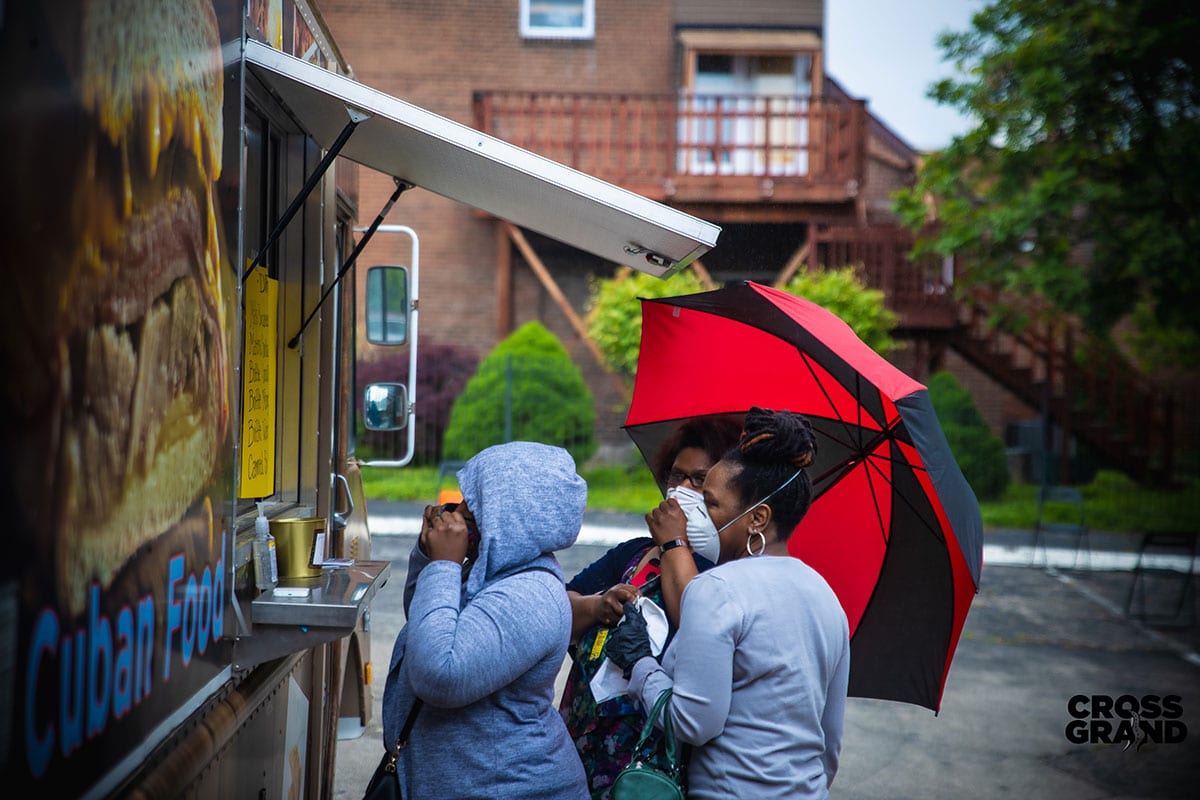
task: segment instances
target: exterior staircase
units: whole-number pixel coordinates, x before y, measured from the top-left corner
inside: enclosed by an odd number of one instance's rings
[[[813,234],[816,264],[860,264],[866,284],[884,291],[887,305],[899,315],[898,326],[911,335],[946,344],[1026,404],[1043,412],[1068,442],[1072,436],[1092,450],[1100,460],[1142,482],[1170,480],[1173,468],[1174,409],[1171,397],[1144,377],[1119,351],[1088,333],[1077,318],[1026,302],[1005,298],[1007,306],[1018,307],[1031,322],[1019,332],[1006,331],[989,322],[999,298],[978,293],[970,300],[954,299],[953,266],[931,258],[917,263],[908,258],[913,238],[906,232],[892,225],[820,226]],[[1063,448],[1057,470],[1059,483],[1070,483],[1070,448]]]
[[[1173,471],[1173,405],[1171,397],[1148,381],[1116,348],[1088,334],[1076,318],[1061,314],[1039,314],[1019,332],[1004,331],[989,323],[989,309],[993,304],[981,299],[960,303],[958,324],[951,329],[949,343],[959,354],[1033,408],[1041,409],[1062,432],[1064,442],[1073,437],[1091,449],[1100,459],[1143,483],[1169,481]],[[1057,477],[1060,483],[1069,483],[1069,448],[1063,448]]]

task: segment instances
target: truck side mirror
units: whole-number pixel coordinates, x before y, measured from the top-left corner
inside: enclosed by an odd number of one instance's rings
[[[372,383],[365,388],[363,402],[363,420],[366,428],[373,431],[392,431],[404,429],[409,422],[407,386],[397,383]]]
[[[367,275],[366,316],[366,335],[369,343],[381,345],[402,345],[407,343],[408,337],[410,306],[409,275],[407,268],[402,266],[376,266],[369,269]]]

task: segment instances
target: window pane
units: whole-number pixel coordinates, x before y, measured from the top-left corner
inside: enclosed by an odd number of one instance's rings
[[[533,38],[576,39],[591,39],[594,34],[594,0],[520,0],[520,24],[522,36]]]
[[[529,0],[529,23],[531,27],[544,28],[580,29],[585,25],[585,12],[583,0]]]

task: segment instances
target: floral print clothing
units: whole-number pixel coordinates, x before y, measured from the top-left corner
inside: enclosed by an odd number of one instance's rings
[[[612,628],[597,626],[583,634],[571,650],[573,662],[559,708],[584,765],[593,800],[607,800],[615,776],[632,761],[633,751],[645,722],[645,712],[637,700],[627,694],[596,704],[589,685],[604,660],[605,644]],[[647,551],[655,545],[649,537],[620,544],[568,583],[568,589],[584,594],[601,592],[619,583],[649,584],[643,595],[663,607],[661,584],[657,579],[657,559],[652,560],[649,567],[635,576],[634,572]],[[647,753],[656,750],[659,736],[656,731],[646,746]],[[702,571],[712,566],[707,560],[696,556],[697,568]]]

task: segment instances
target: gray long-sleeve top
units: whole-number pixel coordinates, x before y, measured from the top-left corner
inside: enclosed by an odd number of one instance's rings
[[[825,798],[836,773],[842,738],[850,659],[847,618],[833,591],[819,574],[796,558],[766,557],[747,558],[721,565],[693,579],[683,593],[680,628],[659,665],[651,658],[641,659],[632,670],[631,690],[647,710],[664,689],[673,688],[670,712],[678,739],[694,745],[689,768],[689,798]]]

